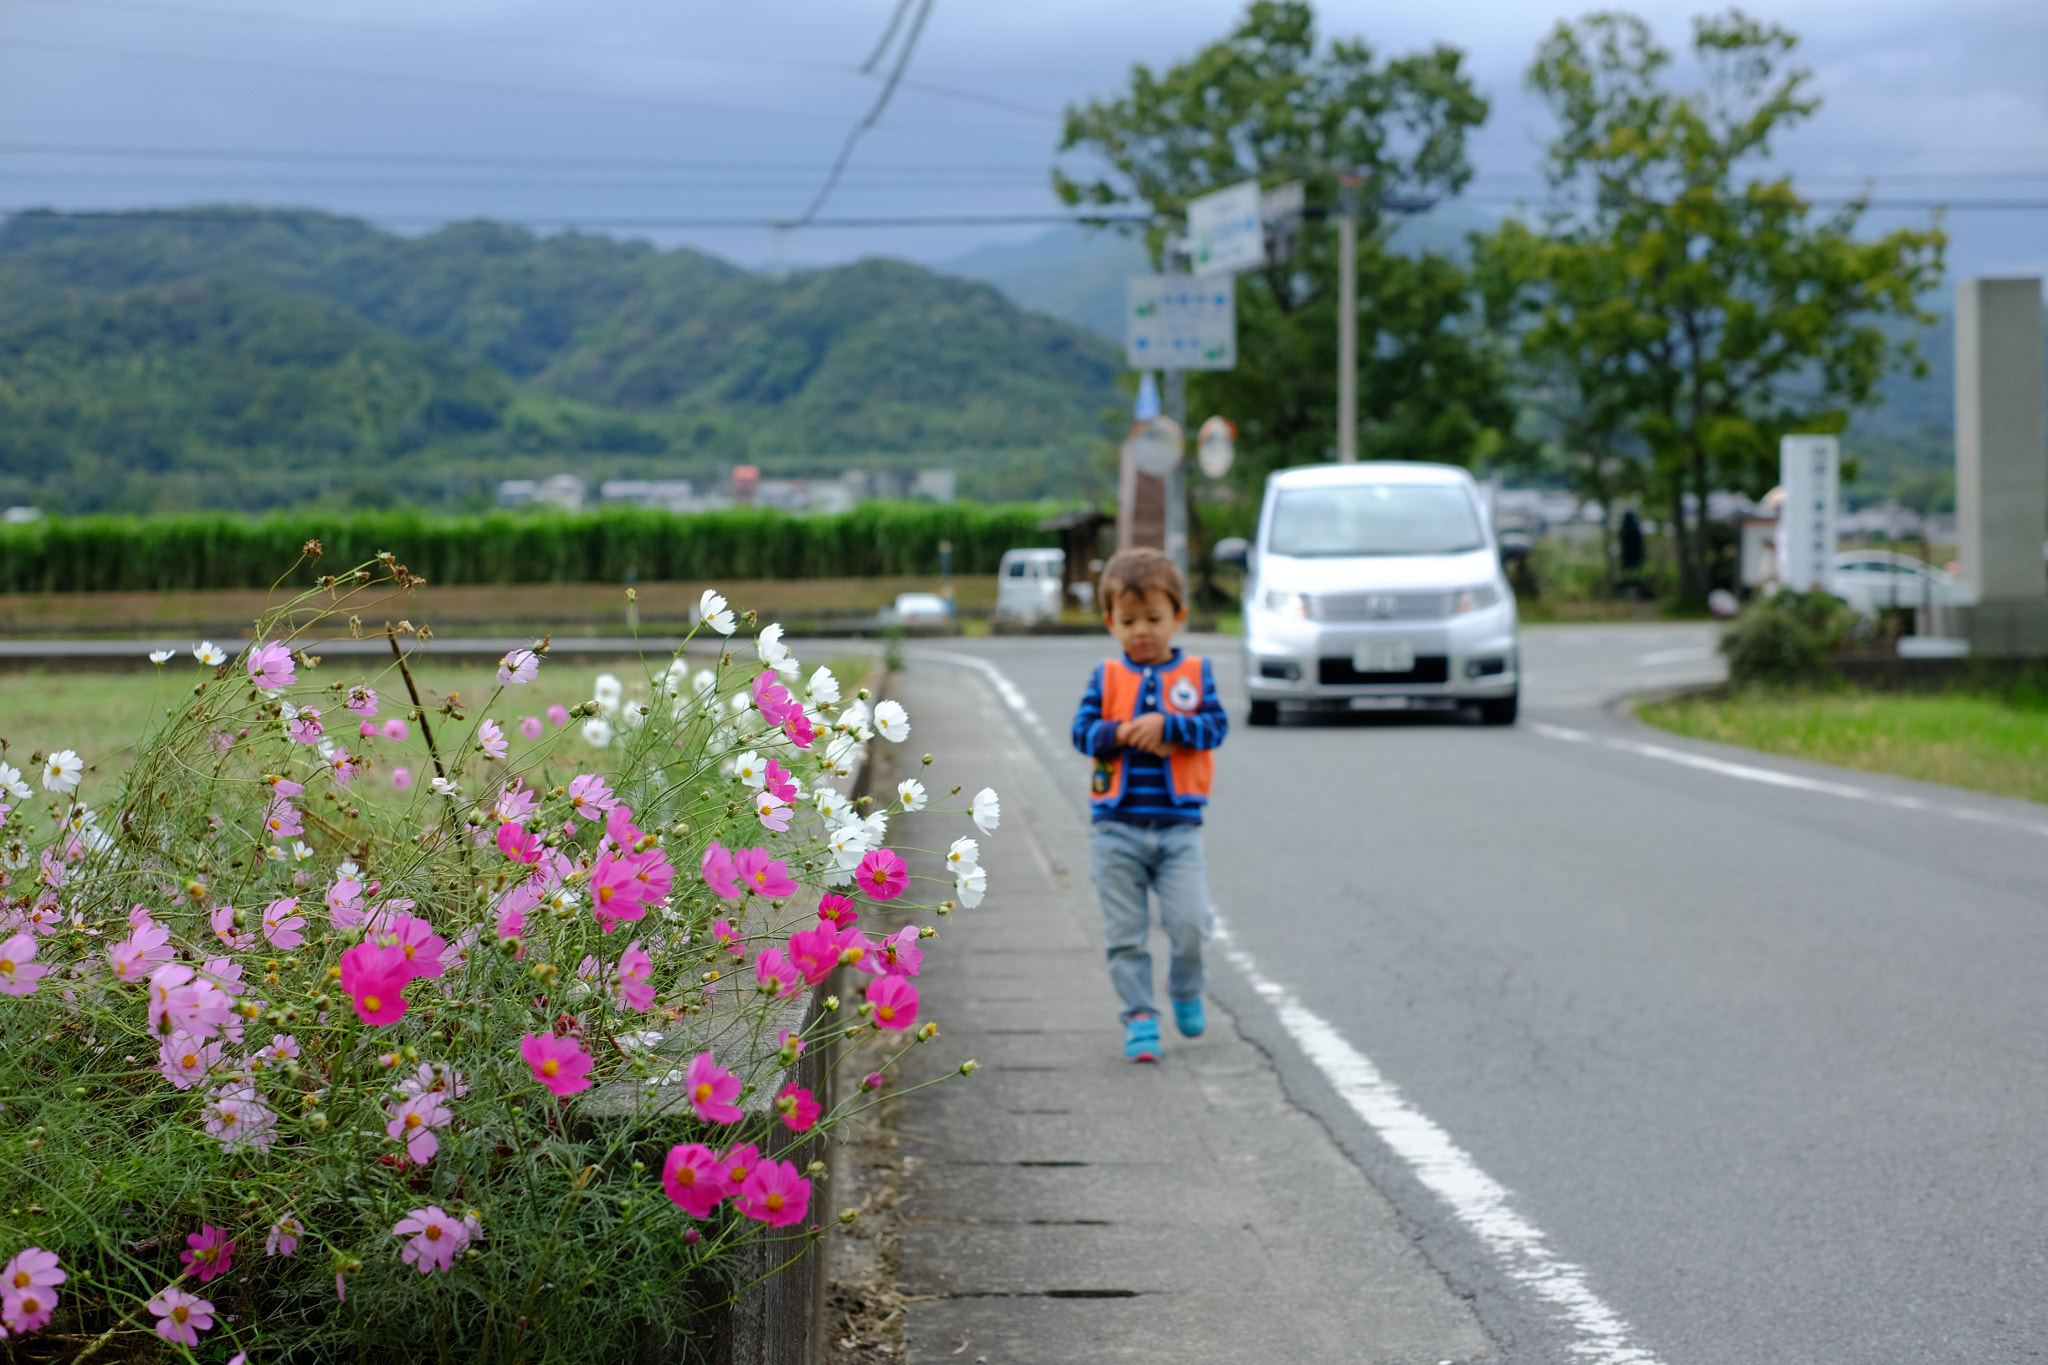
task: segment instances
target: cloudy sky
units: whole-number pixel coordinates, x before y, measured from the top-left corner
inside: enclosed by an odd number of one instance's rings
[[[407,232],[476,215],[694,244],[748,265],[825,263],[877,252],[933,262],[1045,230],[1032,224],[813,229],[779,235],[764,225],[803,211],[847,132],[877,96],[877,81],[860,73],[895,7],[894,0],[754,0],[744,5],[673,0],[0,0],[0,210],[36,206],[87,209],[230,202],[307,205],[363,215]],[[1782,146],[1782,160],[1817,197],[1871,185],[1880,198],[1915,205],[1872,222],[1926,221],[1925,203],[1952,202],[1953,264],[1963,273],[2043,272],[2048,259],[2048,6],[2038,0],[1791,0],[1755,11],[1795,28],[1827,102],[1821,115]],[[1169,64],[1227,30],[1241,6],[1226,0],[936,0],[902,92],[859,147],[825,217],[1029,216],[1058,210],[1045,184],[1065,103],[1119,90],[1132,63]],[[1534,166],[1549,125],[1520,82],[1536,40],[1566,9],[1527,0],[1344,1],[1319,7],[1324,34],[1363,35],[1386,53],[1443,40],[1464,49],[1496,112],[1474,144],[1473,206],[1503,212],[1535,190]],[[1636,6],[1669,42],[1683,42],[1691,7],[1662,0]]]

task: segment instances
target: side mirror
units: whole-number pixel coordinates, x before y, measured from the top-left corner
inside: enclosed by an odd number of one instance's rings
[[[1249,545],[1246,539],[1239,537],[1230,537],[1217,542],[1213,549],[1213,558],[1217,564],[1234,566],[1242,570],[1248,568],[1249,554]]]

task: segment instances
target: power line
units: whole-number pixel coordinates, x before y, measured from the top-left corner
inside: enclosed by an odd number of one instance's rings
[[[619,169],[822,172],[830,168],[830,162],[705,161],[650,158],[565,157],[535,157],[456,153],[365,152],[232,148],[182,148],[56,143],[0,143],[0,155],[51,156],[147,160],[210,160],[278,163],[449,166],[475,165],[498,168]],[[1047,168],[1041,163],[1002,165],[974,163],[871,163],[862,171],[910,171],[938,173],[1001,172],[1044,176]]]
[[[899,0],[887,25],[874,50],[868,58],[858,69],[863,74],[872,74],[873,69],[885,53],[894,39],[913,0]]]
[[[857,69],[830,63],[791,61],[679,52],[671,49],[625,47],[529,36],[364,20],[329,19],[315,16],[271,14],[198,6],[139,3],[135,0],[26,0],[68,9],[92,8],[175,17],[213,19],[228,22],[390,35],[543,50],[554,53],[577,52],[609,57],[742,69],[794,71],[845,76],[866,76],[872,63]],[[980,92],[921,82],[905,82],[906,87],[928,95],[978,104],[1034,118],[1057,121],[1061,115]]]
[[[377,222],[452,226],[469,223],[560,228],[776,229],[789,227],[787,220],[752,217],[667,217],[513,216],[486,218],[447,215],[379,214]],[[1149,224],[1155,220],[1151,213],[1078,215],[1072,214],[1022,213],[983,215],[920,215],[818,218],[805,226],[821,229],[881,229],[915,227],[958,227]],[[159,220],[186,222],[248,222],[256,211],[196,210],[55,210],[33,206],[0,207],[0,217],[51,218],[68,221]],[[344,216],[306,209],[307,214],[347,221]]]
[[[812,201],[798,218],[788,223],[788,227],[800,227],[811,223],[834,190],[860,137],[875,124],[885,110],[909,65],[935,0],[917,0],[918,9],[891,71],[877,100],[866,116],[850,131],[825,181]],[[886,46],[902,16],[902,6],[892,20],[881,47]],[[902,0],[904,6],[911,0]]]

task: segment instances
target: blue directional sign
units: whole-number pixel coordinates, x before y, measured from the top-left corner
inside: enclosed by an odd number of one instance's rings
[[[1227,370],[1236,367],[1234,281],[1231,277],[1157,276],[1133,276],[1127,280],[1126,361],[1135,370]]]

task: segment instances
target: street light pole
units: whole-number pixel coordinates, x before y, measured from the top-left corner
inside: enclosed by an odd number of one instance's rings
[[[1356,462],[1357,457],[1357,239],[1358,198],[1362,177],[1340,174],[1339,249],[1339,345],[1337,461],[1344,463]]]

